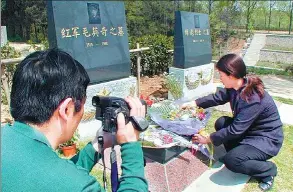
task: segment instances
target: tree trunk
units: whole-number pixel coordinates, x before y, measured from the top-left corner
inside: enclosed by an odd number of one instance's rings
[[[267,26],[267,22],[266,13],[265,15],[265,30]]]
[[[209,16],[211,14],[212,10],[212,2],[213,4],[212,0],[209,0]]]
[[[9,0],[7,1],[6,2],[6,6],[8,15],[7,16],[7,21],[8,19],[7,26],[7,32],[8,38],[11,37],[15,37],[16,33],[15,35],[15,21],[14,10],[15,12],[14,4],[14,0]]]
[[[38,41],[38,37],[37,30],[36,23],[33,24],[34,26],[35,38],[37,44],[39,40]]]
[[[289,28],[289,36],[291,34],[292,28],[292,16],[293,12],[292,14],[293,10],[293,1],[292,0],[290,1],[291,7],[290,17]]]
[[[30,25],[26,25],[26,39],[29,40],[30,38]]]
[[[246,33],[248,33],[249,22],[250,18],[250,0],[248,2],[248,6],[246,18]]]
[[[268,33],[270,30],[271,18],[271,14],[272,10],[271,12],[272,8],[272,5],[271,0],[270,1],[270,10],[269,15],[269,19],[268,23],[269,21],[268,26]]]

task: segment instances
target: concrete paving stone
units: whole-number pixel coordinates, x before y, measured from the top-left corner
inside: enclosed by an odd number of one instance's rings
[[[222,163],[218,162],[214,165],[214,167],[210,169],[205,172],[197,179],[182,192],[216,192],[214,191],[221,192],[240,192],[244,187],[247,182],[250,178],[249,176],[243,174],[235,173],[227,169]]]
[[[248,66],[252,66],[256,65],[257,61],[259,60],[260,50],[261,49],[264,47],[266,39],[266,34],[254,34],[253,38],[249,47],[247,50],[245,55],[243,59],[244,59],[245,64]]]
[[[293,125],[292,110],[293,112],[293,105],[283,104],[278,108],[282,123],[285,124]]]

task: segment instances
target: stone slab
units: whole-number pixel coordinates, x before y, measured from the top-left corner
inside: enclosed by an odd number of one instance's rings
[[[215,88],[213,84],[214,69],[214,65],[213,63],[209,63],[209,64],[193,67],[187,69],[183,69],[172,67],[169,68],[169,75],[172,75],[176,80],[178,85],[178,89],[180,89],[182,94],[181,100],[184,101],[189,101],[189,100],[198,98],[209,94],[214,92]],[[174,99],[174,97],[172,91],[169,91],[168,96],[169,99]]]
[[[8,42],[7,37],[7,33],[6,26],[1,26],[1,47],[2,47]]]
[[[130,77],[117,80],[116,80],[103,83],[89,85],[87,89],[87,99],[85,105],[85,111],[94,111],[95,109],[92,105],[92,97],[98,95],[112,96],[124,98],[127,96],[136,96],[137,94],[137,79],[134,77]]]
[[[227,169],[222,163],[218,162],[217,162],[213,167],[205,172],[189,186],[182,192],[215,192],[213,191],[222,192],[241,192],[247,182],[250,178],[249,176],[243,174],[235,173]]]
[[[283,104],[282,103],[278,109],[282,123],[285,124],[293,125],[292,110],[293,112],[293,105]]]
[[[83,140],[92,140],[96,135],[97,131],[101,129],[102,127],[102,122],[98,120],[94,119],[93,120],[81,122],[78,126],[78,128],[77,130],[80,136],[80,139]]]

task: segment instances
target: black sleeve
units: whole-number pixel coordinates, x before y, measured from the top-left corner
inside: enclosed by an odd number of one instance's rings
[[[258,117],[262,110],[262,108],[259,102],[248,103],[244,101],[238,104],[240,104],[239,109],[240,109],[238,114],[233,118],[233,122],[229,125],[211,134],[210,136],[212,143],[216,146],[227,142],[230,140],[236,139],[240,137],[253,123]]]
[[[227,89],[223,88],[218,88],[216,92],[216,93],[205,96],[196,100],[195,101],[197,105],[198,106],[204,108],[208,108],[213,106],[222,105],[230,101],[230,97]]]

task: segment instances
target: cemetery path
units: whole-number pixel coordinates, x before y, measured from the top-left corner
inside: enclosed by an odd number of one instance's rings
[[[249,66],[253,66],[256,65],[256,64],[259,59],[260,54],[260,50],[264,47],[266,38],[266,34],[254,34],[253,38],[249,47],[243,59],[244,59],[245,64]]]

